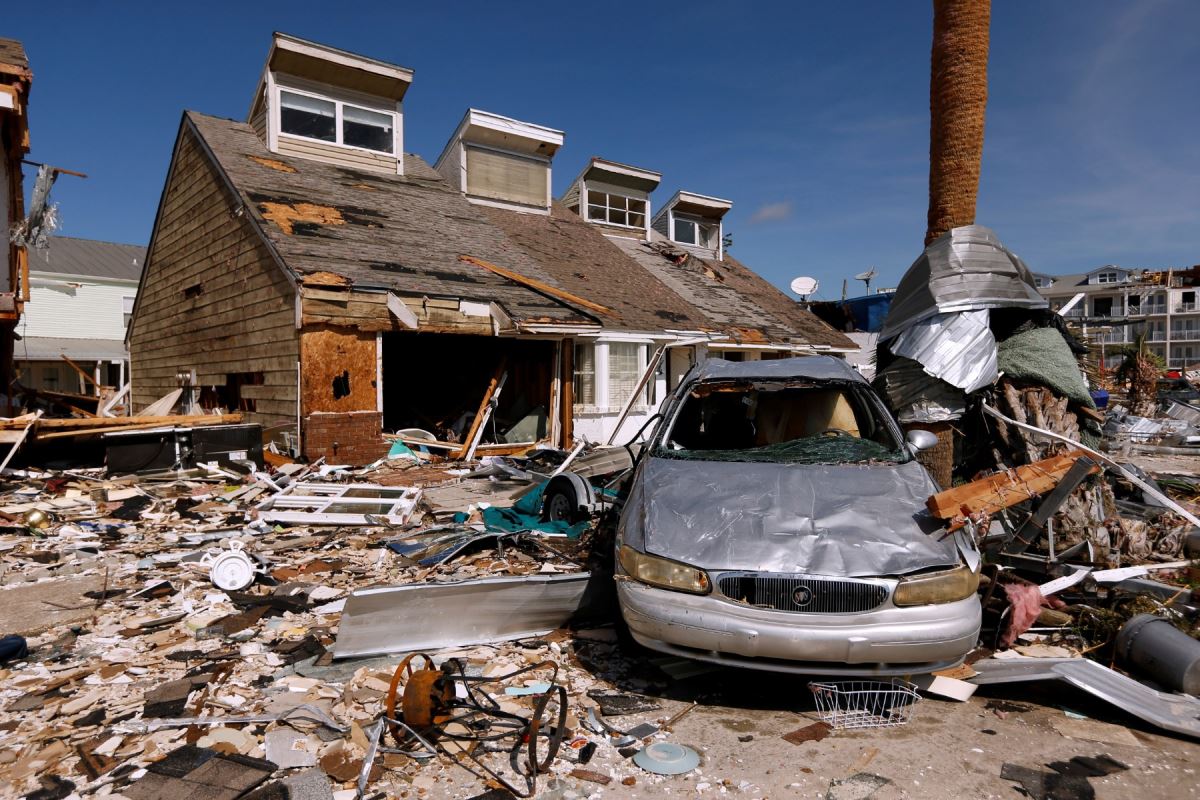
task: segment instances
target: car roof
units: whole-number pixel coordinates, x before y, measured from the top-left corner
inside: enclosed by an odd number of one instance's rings
[[[840,380],[867,383],[861,374],[848,365],[845,360],[830,356],[804,356],[793,358],[735,362],[717,358],[710,358],[693,369],[688,381],[701,381],[747,379],[783,379],[806,378],[821,380]]]

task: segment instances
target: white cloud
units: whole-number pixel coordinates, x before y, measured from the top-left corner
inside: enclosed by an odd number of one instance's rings
[[[749,223],[754,224],[784,220],[792,216],[793,208],[791,201],[781,201],[783,202],[769,203],[761,206],[749,217]]]

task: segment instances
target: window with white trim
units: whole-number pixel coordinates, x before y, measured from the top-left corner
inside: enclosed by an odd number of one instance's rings
[[[122,296],[123,324],[124,328],[127,329],[130,323],[134,306],[135,297],[131,296]]]
[[[595,344],[575,344],[574,359],[574,403],[580,405],[595,405],[596,400],[595,387],[596,381],[595,358]]]
[[[590,221],[635,228],[645,228],[647,201],[619,194],[587,189],[587,219]]]
[[[280,89],[280,132],[284,134],[390,154],[394,153],[395,114],[370,109],[350,103],[286,89]]]
[[[614,411],[623,407],[646,369],[650,356],[650,345],[642,343],[610,341],[611,342],[581,343],[575,345],[574,380],[574,404],[593,411]],[[652,406],[655,402],[657,375],[648,381],[635,402],[634,407]]]
[[[674,224],[673,240],[679,243],[714,249],[717,247],[717,243],[719,228],[719,224],[706,223],[700,220],[674,215]]]
[[[1107,271],[1096,274],[1096,283],[1103,284],[1115,283],[1119,282],[1119,273],[1115,271]]]

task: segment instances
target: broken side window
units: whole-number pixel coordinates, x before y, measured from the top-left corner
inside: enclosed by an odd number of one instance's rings
[[[659,457],[722,461],[746,461],[815,464],[907,461],[908,455],[879,403],[870,396],[869,390],[856,385],[794,382],[715,382],[696,385],[684,400],[670,428],[654,453]]]

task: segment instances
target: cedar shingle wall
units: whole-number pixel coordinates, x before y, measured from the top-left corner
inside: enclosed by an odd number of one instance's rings
[[[263,384],[242,387],[242,396],[255,398],[257,408],[247,419],[267,425],[295,421],[298,336],[295,326],[294,290],[245,216],[237,216],[225,185],[197,144],[189,127],[185,124],[177,156],[173,163],[139,295],[130,341],[134,406],[139,409],[177,387],[176,372],[188,368],[196,368],[199,384],[224,386],[229,373],[262,372]]]

